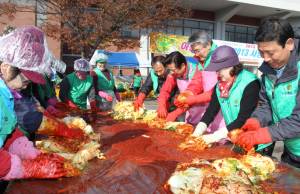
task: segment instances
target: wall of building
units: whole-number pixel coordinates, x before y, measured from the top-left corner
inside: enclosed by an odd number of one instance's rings
[[[292,18],[287,18],[287,21],[291,24],[293,28],[300,28],[300,18],[298,17],[290,17]]]
[[[7,20],[6,23],[8,24],[0,24],[0,28],[1,32],[7,25],[10,25],[16,27],[21,27],[30,25],[32,26],[36,26],[36,18],[35,13],[31,12],[18,12],[15,14],[15,18],[11,21]],[[61,43],[51,38],[47,37],[47,41],[50,49],[53,53],[57,59],[61,59]]]

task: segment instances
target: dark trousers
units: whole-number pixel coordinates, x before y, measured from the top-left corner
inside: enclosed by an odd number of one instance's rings
[[[0,180],[0,194],[3,194],[5,191],[9,183],[9,181]]]
[[[297,168],[300,168],[300,164],[299,160],[297,156],[294,156],[294,159],[293,158],[292,159],[293,155],[288,149],[285,145],[284,147],[284,150],[282,155],[281,156],[281,161],[290,165]],[[294,160],[297,159],[298,159],[298,161]]]
[[[140,87],[134,87],[133,90],[134,88],[135,97],[138,97]]]

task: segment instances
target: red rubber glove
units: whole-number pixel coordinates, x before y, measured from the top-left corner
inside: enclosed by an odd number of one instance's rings
[[[268,131],[268,127],[263,127],[265,128],[261,128],[256,131],[249,131],[241,134],[236,138],[236,142],[243,148],[247,151],[249,151],[254,145],[261,144],[271,143],[272,141],[272,140]]]
[[[41,124],[37,131],[35,132],[36,134],[53,135],[57,135],[66,137],[70,139],[73,139],[81,137],[83,134],[84,133],[80,130],[76,130],[68,128],[69,127],[65,124],[60,122],[55,119],[53,119],[50,117],[46,117],[44,113],[44,116]]]
[[[194,104],[201,103],[210,102],[211,98],[211,93],[210,91],[206,91],[206,92],[200,94],[195,96],[196,95],[189,95],[187,100],[184,101],[184,104],[188,105],[190,107],[194,105]]]
[[[157,111],[158,115],[159,118],[163,118],[167,117],[168,114],[166,102],[166,99],[162,98],[159,98],[157,99],[158,105],[159,106]]]
[[[62,102],[59,102],[55,104],[54,107],[55,108],[66,108],[70,107],[70,106]]]
[[[211,92],[209,91],[207,91],[198,95],[188,95],[188,98],[183,102],[179,101],[176,95],[176,100],[174,102],[175,105],[180,108],[184,108],[186,104],[187,105],[189,106],[187,107],[192,107],[194,104],[208,102],[211,100]]]
[[[62,123],[58,125],[58,128],[55,134],[56,135],[67,137],[67,138],[72,139],[78,138],[82,136],[83,135],[83,131],[79,130],[70,129],[66,124]]]
[[[174,102],[175,106],[177,106],[179,108],[184,108],[184,103],[182,103],[182,102],[178,100],[178,95],[175,95],[175,99]]]
[[[46,109],[47,113],[48,112],[52,115],[56,117],[63,118],[68,116],[64,113],[56,109],[51,105],[49,105]]]
[[[22,160],[22,166],[23,166],[21,178],[41,178],[39,179],[46,178],[58,178],[66,175],[67,171],[68,170],[64,168],[64,164],[65,160],[64,159],[63,161],[61,157],[57,157],[57,155],[44,154],[40,154],[39,156],[32,160]]]
[[[168,116],[166,118],[166,122],[171,122],[175,121],[177,117],[181,115],[183,112],[184,111],[180,108],[177,108],[177,109],[168,114]]]
[[[261,128],[259,121],[253,118],[249,118],[249,120],[248,118],[246,122],[241,128],[241,130],[246,131],[244,132],[251,131],[256,131]]]
[[[108,94],[106,98],[107,101],[112,102],[113,100],[112,96],[109,94]]]
[[[139,93],[138,97],[136,99],[134,109],[135,112],[138,111],[140,107],[143,108],[143,103],[146,97],[147,96],[143,93]]]
[[[98,112],[99,110],[96,104],[96,102],[97,101],[94,100],[90,101],[90,104],[91,108],[94,112]]]
[[[73,107],[80,108],[77,106],[68,99],[64,100],[63,102],[71,107]]]

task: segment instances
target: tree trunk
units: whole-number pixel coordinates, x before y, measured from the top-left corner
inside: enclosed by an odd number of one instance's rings
[[[91,59],[93,55],[96,50],[95,48],[91,47],[90,56],[91,56],[89,60]]]
[[[86,52],[85,46],[83,46],[83,48],[81,50],[81,55],[82,59],[86,59],[86,55],[87,57]]]

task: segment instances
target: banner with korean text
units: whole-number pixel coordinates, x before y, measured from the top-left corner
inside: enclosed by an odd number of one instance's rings
[[[150,35],[150,41],[149,52],[156,53],[166,54],[170,54],[171,52],[178,51],[182,53],[185,56],[189,57],[194,55],[190,45],[187,44],[189,36],[169,35],[171,34],[156,33],[152,32]],[[226,45],[231,47],[234,48],[239,57],[240,62],[251,62],[249,63],[260,65],[263,61],[257,48],[257,45],[255,44],[242,43],[234,42],[219,40],[213,40],[214,43],[218,46]]]

